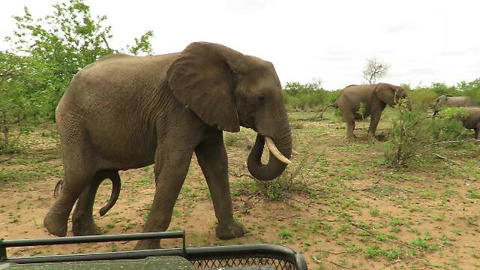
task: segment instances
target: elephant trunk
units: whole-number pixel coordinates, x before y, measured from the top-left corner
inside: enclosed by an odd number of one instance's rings
[[[280,157],[278,158],[271,152],[276,150],[270,150],[270,156],[267,164],[262,164],[261,159],[265,142],[265,137],[257,133],[257,135],[255,144],[250,153],[247,161],[248,169],[252,176],[259,180],[264,181],[273,180],[282,174],[286,167],[292,152],[292,140],[290,128],[287,120],[285,120],[280,129],[277,138],[271,138],[278,151],[287,159]]]

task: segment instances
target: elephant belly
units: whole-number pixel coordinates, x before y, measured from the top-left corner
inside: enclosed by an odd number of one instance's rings
[[[98,167],[101,169],[127,169],[138,168],[153,164],[156,147],[156,142],[152,135],[149,135],[148,132],[143,132],[132,129],[125,128],[123,129],[110,129],[109,132],[92,132],[91,137],[96,158],[97,158]]]

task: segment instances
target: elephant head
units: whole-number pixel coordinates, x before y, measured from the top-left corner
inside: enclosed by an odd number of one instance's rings
[[[376,87],[375,92],[377,97],[384,103],[392,107],[396,106],[399,100],[407,98],[407,91],[401,87],[389,84],[383,83],[381,83]],[[409,101],[407,101],[407,105],[409,109],[411,109],[411,105]]]
[[[292,147],[291,133],[287,115],[283,100],[282,88],[274,67],[271,63],[252,56],[244,55],[227,47],[217,44],[201,42],[197,42],[189,45],[170,66],[167,72],[167,78],[168,84],[174,96],[182,103],[189,108],[204,122],[219,129],[231,132],[238,132],[241,126],[253,129],[257,132],[257,139],[248,158],[248,168],[252,176],[260,180],[270,180],[279,176],[285,169],[291,155]],[[265,165],[260,162],[265,140],[271,153],[269,161]]]
[[[452,97],[452,95],[448,95],[449,94],[445,95],[442,95],[438,97],[435,101],[434,107],[442,106],[447,103],[448,98],[451,97]]]

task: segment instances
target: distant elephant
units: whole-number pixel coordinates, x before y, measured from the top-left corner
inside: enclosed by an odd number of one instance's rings
[[[464,120],[463,118],[463,123],[464,127],[468,129],[473,129],[475,132],[475,136],[474,134],[475,139],[479,140],[480,126],[480,108],[478,107],[466,107],[465,110],[467,111],[468,115]]]
[[[382,113],[386,105],[395,106],[399,99],[407,98],[407,91],[401,87],[385,83],[378,83],[380,84],[360,85],[350,85],[343,89],[334,105],[342,111],[343,118],[347,125],[347,138],[350,139],[356,138],[353,132],[355,128],[355,119],[360,119],[371,116],[371,119],[368,133],[374,136],[374,135]],[[362,105],[360,104],[364,104],[363,110],[360,110]],[[407,104],[410,108],[410,103]]]
[[[221,240],[244,236],[245,228],[234,219],[228,179],[228,161],[223,139],[223,131],[238,132],[241,126],[255,130],[257,134],[256,141],[247,160],[248,170],[258,180],[271,180],[282,174],[288,164],[292,149],[291,131],[283,99],[282,88],[273,64],[259,58],[242,54],[230,48],[215,43],[197,42],[189,45],[182,52],[155,56],[138,57],[121,54],[108,56],[86,67],[75,75],[57,107],[56,116],[65,176],[62,190],[44,220],[44,225],[51,234],[64,237],[67,232],[67,222],[74,203],[78,200],[72,219],[74,235],[98,234],[99,230],[93,220],[92,213],[93,203],[100,179],[108,178],[119,182],[118,171],[154,164],[156,190],[151,209],[143,231],[165,231],[170,223],[174,205],[183,184],[194,152],[205,176],[211,195],[218,223],[216,234]],[[160,248],[159,240],[142,240],[137,243],[136,249]],[[271,153],[268,164],[262,164],[261,157],[265,142]]]
[[[474,102],[472,101],[470,97],[462,96],[455,97],[451,95],[442,95],[436,99],[434,103],[434,111],[433,116],[437,115],[441,108],[446,106],[447,107],[466,107],[475,106]]]

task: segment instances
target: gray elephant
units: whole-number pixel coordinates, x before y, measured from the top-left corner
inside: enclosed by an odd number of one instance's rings
[[[466,107],[465,109],[467,112],[468,116],[464,119],[463,118],[463,123],[464,127],[468,129],[473,129],[475,132],[475,136],[474,134],[475,139],[479,140],[480,126],[480,108],[478,107]]]
[[[436,99],[434,103],[434,111],[433,116],[437,115],[440,110],[444,107],[466,107],[475,106],[475,104],[471,99],[470,97],[462,96],[455,97],[451,95],[442,95]]]
[[[96,234],[100,231],[93,221],[92,212],[93,203],[100,179],[108,178],[119,182],[118,171],[141,167],[154,164],[156,190],[150,212],[143,231],[165,231],[169,226],[174,205],[183,184],[194,152],[205,176],[211,195],[218,224],[215,235],[222,239],[241,237],[245,231],[243,226],[234,219],[228,179],[228,161],[223,139],[223,131],[238,132],[241,126],[255,130],[257,134],[256,141],[247,160],[248,170],[258,180],[271,180],[279,176],[285,170],[292,152],[292,136],[284,104],[281,84],[273,65],[259,58],[242,54],[230,48],[214,43],[197,42],[189,45],[182,52],[156,56],[137,57],[120,54],[106,57],[86,67],[74,76],[56,111],[56,120],[59,132],[62,157],[65,174],[62,191],[45,217],[44,224],[50,234],[65,236],[67,232],[67,222],[74,203],[78,200],[72,219],[74,235]],[[160,248],[159,240],[144,240],[137,243],[136,249]],[[267,164],[262,164],[261,157],[265,142],[272,155]]]
[[[407,91],[401,87],[385,83],[378,83],[380,84],[358,85],[350,85],[343,89],[335,103],[335,106],[341,110],[343,118],[347,125],[347,138],[350,139],[356,138],[353,132],[355,128],[355,119],[360,119],[371,116],[370,126],[368,132],[374,137],[375,132],[383,111],[386,105],[395,106],[400,99],[407,98]]]

